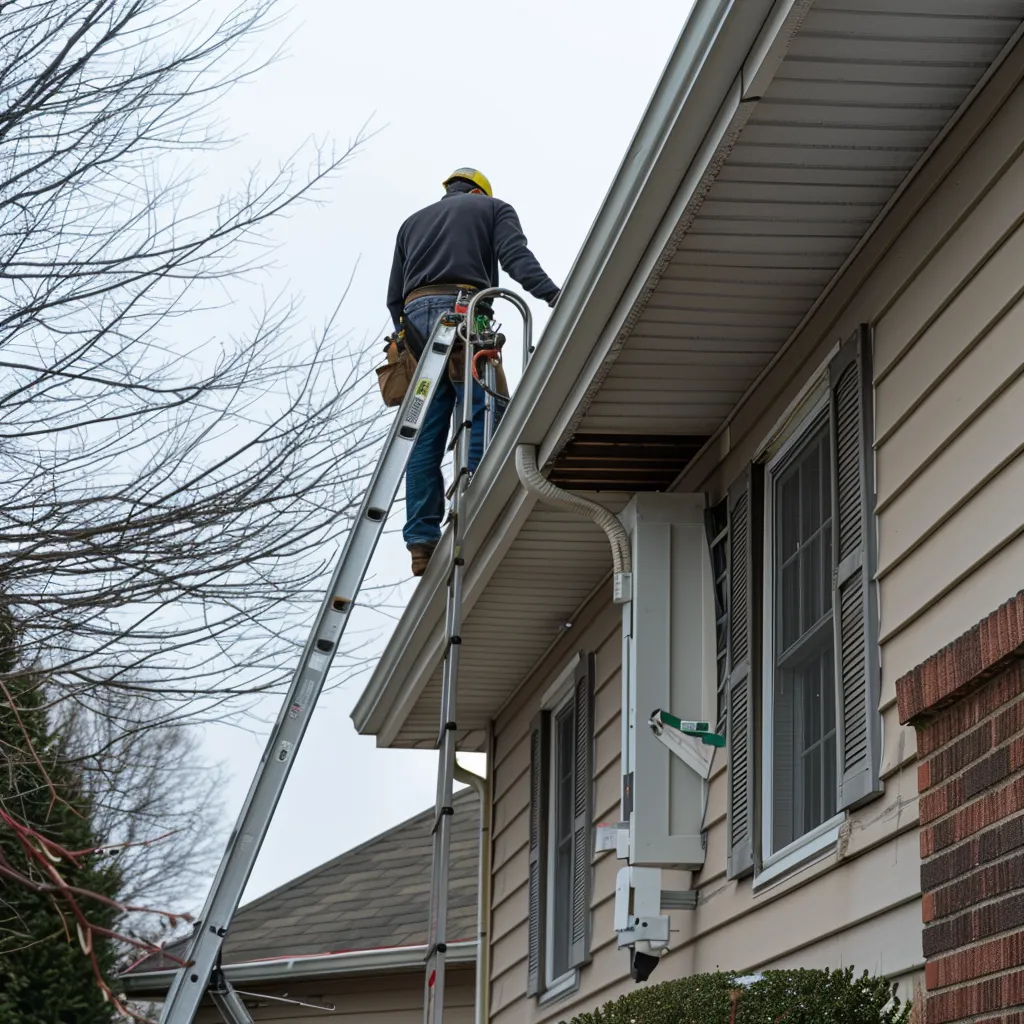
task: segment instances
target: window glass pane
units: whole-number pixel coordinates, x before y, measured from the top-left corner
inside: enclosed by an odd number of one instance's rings
[[[822,522],[820,493],[821,487],[819,453],[821,445],[819,440],[817,444],[811,445],[806,458],[799,465],[801,515],[801,540],[806,542],[815,536]]]
[[[779,479],[778,488],[778,503],[779,513],[777,531],[779,558],[784,562],[798,554],[800,541],[800,514],[801,510],[800,477],[800,463],[796,463],[788,468]]]
[[[800,562],[800,573],[799,588],[803,598],[803,609],[800,619],[800,626],[793,639],[805,632],[820,618],[823,611],[821,567],[821,534],[817,533],[806,542]]]
[[[772,686],[772,846],[775,851],[793,842],[834,815],[836,804],[835,698],[831,606],[831,475],[828,424],[824,419],[814,426],[776,475],[773,490],[774,568],[773,607],[775,644]]]
[[[794,696],[794,678],[792,673],[776,672],[773,706],[773,776],[772,849],[776,850],[788,845],[795,837],[794,817],[796,806],[794,760],[795,756],[794,727],[795,719]]]
[[[570,947],[571,879],[572,861],[574,747],[574,718],[571,703],[556,715],[553,737],[555,746],[552,762],[555,766],[555,785],[552,834],[554,869],[553,873],[552,976],[556,979],[568,970]]]
[[[780,651],[788,650],[801,634],[800,597],[801,599],[800,576],[801,563],[798,555],[780,567],[780,587],[778,597],[777,620]]]

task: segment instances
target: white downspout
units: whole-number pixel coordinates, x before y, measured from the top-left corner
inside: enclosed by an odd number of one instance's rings
[[[516,449],[516,468],[520,481],[527,490],[546,503],[591,519],[605,531],[612,549],[613,571],[613,601],[622,607],[622,646],[621,669],[622,700],[621,719],[621,746],[622,786],[620,794],[621,822],[629,823],[625,853],[619,843],[617,857],[628,860],[632,838],[631,796],[627,795],[634,762],[636,721],[635,692],[631,677],[632,653],[632,583],[631,544],[628,533],[616,515],[597,503],[559,488],[544,477],[537,467],[537,447],[519,444]],[[616,913],[616,931],[619,932],[619,882],[617,882]],[[619,870],[619,879],[630,878],[631,867],[627,866]],[[657,884],[660,898],[660,871]]]
[[[526,489],[547,504],[569,511],[589,519],[601,527],[608,537],[612,550],[614,581],[613,600],[618,604],[628,603],[631,598],[631,545],[627,532],[615,514],[592,500],[573,494],[556,486],[541,474],[537,466],[537,448],[530,445],[519,445],[516,449],[516,467],[519,478]]]
[[[454,775],[458,782],[471,786],[477,794],[480,806],[479,832],[477,912],[477,940],[474,1013],[475,1024],[487,1024],[489,1016],[489,947],[487,926],[490,904],[491,878],[491,848],[489,840],[490,768],[486,779],[469,771],[456,761]]]

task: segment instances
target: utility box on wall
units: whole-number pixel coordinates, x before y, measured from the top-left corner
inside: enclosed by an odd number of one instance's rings
[[[695,871],[705,863],[701,831],[705,797],[705,781],[693,768],[669,751],[655,736],[648,724],[652,712],[662,710],[683,719],[714,722],[716,683],[715,617],[713,579],[704,521],[704,494],[637,494],[620,516],[632,542],[633,600],[623,611],[623,766],[629,829],[629,863],[636,866],[673,866]]]

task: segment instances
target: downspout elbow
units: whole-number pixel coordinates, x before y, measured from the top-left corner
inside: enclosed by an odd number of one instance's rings
[[[596,502],[559,488],[542,475],[537,465],[537,448],[531,445],[519,445],[516,449],[516,467],[519,478],[525,488],[545,503],[588,518],[604,530],[611,546],[614,578],[614,603],[624,604],[630,600],[632,586],[631,575],[631,548],[628,534],[616,515]]]

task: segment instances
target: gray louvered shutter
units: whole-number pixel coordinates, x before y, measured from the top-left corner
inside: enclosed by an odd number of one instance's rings
[[[574,689],[574,780],[573,784],[574,816],[572,858],[572,888],[569,967],[577,967],[589,961],[591,873],[591,841],[593,758],[593,710],[595,659],[593,654],[582,654],[575,672]]]
[[[543,991],[545,951],[544,947],[545,927],[548,801],[548,770],[550,714],[543,710],[532,722],[530,737],[530,798],[529,821],[529,911],[527,996],[537,996]]]
[[[865,324],[843,346],[829,368],[831,396],[833,523],[833,599],[837,725],[837,796],[839,809],[856,806],[879,792],[879,739],[880,733],[878,627],[876,588],[873,578],[875,567],[873,420],[873,395],[870,329]]]
[[[755,848],[755,684],[757,677],[757,647],[756,598],[759,575],[756,570],[755,554],[759,508],[755,467],[751,466],[728,492],[728,672],[727,687],[728,791],[727,824],[728,831],[727,874],[729,878],[741,877],[753,871]]]

